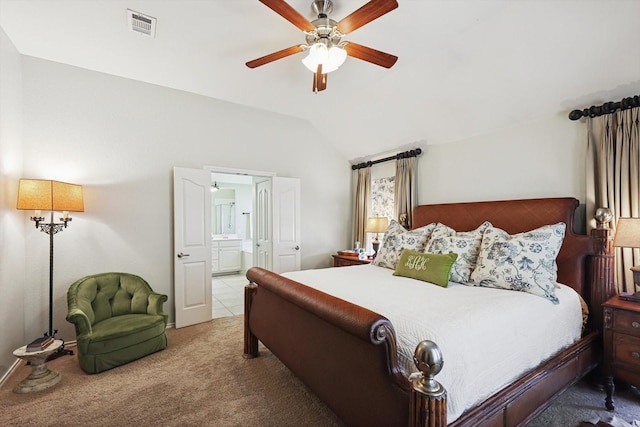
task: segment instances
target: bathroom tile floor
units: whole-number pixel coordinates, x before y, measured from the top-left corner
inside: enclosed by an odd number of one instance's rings
[[[230,275],[212,276],[212,291],[213,297],[212,306],[212,318],[227,317],[237,315],[242,315],[244,312],[244,287],[249,283],[244,274],[234,274]]]

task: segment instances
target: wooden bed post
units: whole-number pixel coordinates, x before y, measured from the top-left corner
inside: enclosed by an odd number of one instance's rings
[[[251,304],[253,297],[257,290],[257,285],[252,282],[245,286],[245,299],[244,303],[245,308],[244,319],[244,352],[243,357],[247,359],[258,357],[258,338],[251,332],[249,324]]]
[[[603,331],[603,315],[602,304],[610,298],[616,293],[614,281],[614,254],[612,230],[608,227],[612,216],[610,210],[605,208],[598,208],[594,216],[597,222],[597,227],[591,231],[593,245],[592,266],[589,295],[590,299],[590,305],[594,312],[590,313],[591,326],[593,330]]]
[[[409,427],[446,427],[447,423],[447,393],[443,386],[433,378],[441,371],[444,362],[439,347],[432,341],[425,340],[419,343],[416,348],[414,354],[414,362],[420,373],[417,378],[412,380],[412,387],[410,391]]]

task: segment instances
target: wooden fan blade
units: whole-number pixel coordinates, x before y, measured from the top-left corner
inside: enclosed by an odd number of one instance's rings
[[[282,0],[258,0],[262,3],[284,18],[303,31],[309,32],[314,30],[315,26],[286,2]]]
[[[369,62],[386,68],[391,68],[397,61],[398,57],[381,51],[351,42],[343,46],[349,56]]]
[[[296,45],[264,56],[248,62],[245,64],[250,68],[255,68],[285,57],[301,52],[305,49],[300,45]]]
[[[317,70],[314,74],[313,79],[313,87],[312,89],[314,93],[321,91],[326,89],[327,81],[327,73],[323,74],[322,71],[322,66],[323,65],[319,64]]]
[[[397,8],[398,4],[396,0],[372,0],[367,3],[349,15],[338,22],[337,29],[343,34],[347,34]]]

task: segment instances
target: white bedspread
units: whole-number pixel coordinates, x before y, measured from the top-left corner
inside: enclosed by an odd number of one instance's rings
[[[399,361],[405,376],[417,370],[412,360],[415,345],[422,340],[428,339],[437,343],[443,353],[444,367],[436,378],[448,391],[448,423],[453,422],[467,409],[479,403],[562,349],[580,338],[582,323],[581,307],[577,293],[568,286],[560,285],[556,292],[561,304],[555,305],[541,297],[521,292],[468,286],[452,283],[446,288],[416,280],[392,275],[392,270],[370,265],[355,266],[291,272],[282,275],[314,288],[369,309],[388,318],[394,326],[398,342]]]

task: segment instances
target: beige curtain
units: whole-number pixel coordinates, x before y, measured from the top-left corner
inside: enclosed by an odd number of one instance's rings
[[[587,195],[587,215],[589,220],[598,207],[608,207],[613,213],[613,228],[619,217],[640,217],[640,108],[634,108],[594,118],[588,118]],[[640,264],[640,249],[616,248],[616,284],[619,292],[625,291],[632,292],[638,291],[634,285],[630,267]],[[593,228],[593,221],[588,224]]]
[[[396,169],[394,193],[395,205],[395,217],[404,227],[408,229],[412,227],[413,219],[413,211],[416,203],[415,192],[415,171],[416,157],[396,159]]]
[[[370,167],[365,167],[357,170],[357,176],[355,193],[354,218],[354,242],[360,242],[362,247],[364,247],[366,243],[366,236],[365,229],[370,207],[371,189],[371,171]]]

